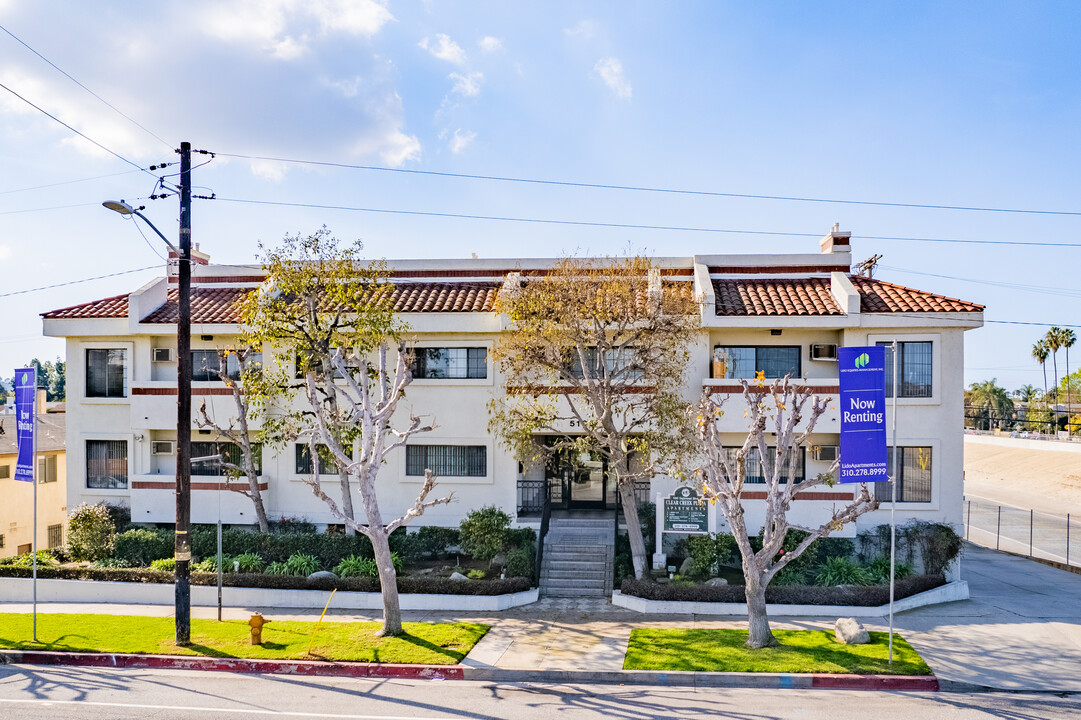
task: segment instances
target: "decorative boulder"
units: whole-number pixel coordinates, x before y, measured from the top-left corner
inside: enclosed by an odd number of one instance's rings
[[[835,636],[838,641],[845,644],[864,644],[868,643],[870,639],[867,631],[862,624],[856,618],[840,618],[836,621],[835,628]]]
[[[495,566],[502,567],[506,565],[506,556],[502,553],[498,553],[491,559],[490,563],[490,567]]]
[[[716,577],[710,579],[706,581],[705,586],[712,587],[727,586],[728,582],[725,578]]]
[[[678,574],[682,576],[686,576],[692,574],[694,570],[694,564],[693,559],[688,557],[683,561],[678,570]]]
[[[324,579],[337,579],[337,575],[332,572],[328,571],[318,571],[313,573],[308,576],[308,581]]]
[[[469,579],[468,577],[458,572],[454,572],[450,577],[450,580],[459,581],[468,581]]]

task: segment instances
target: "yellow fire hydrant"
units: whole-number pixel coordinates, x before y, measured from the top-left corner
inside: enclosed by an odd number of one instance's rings
[[[251,645],[262,645],[262,640],[261,635],[263,625],[272,621],[265,619],[260,613],[256,613],[251,616],[249,623],[251,630]]]

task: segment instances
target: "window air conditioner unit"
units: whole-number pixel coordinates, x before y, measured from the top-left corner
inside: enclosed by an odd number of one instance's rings
[[[811,360],[837,361],[838,357],[838,346],[835,344],[811,344]]]
[[[152,455],[172,455],[175,453],[174,446],[174,442],[170,440],[160,440],[156,441],[152,441]]]
[[[153,348],[152,361],[156,363],[166,363],[174,361],[174,352],[172,348],[164,347],[166,348]]]
[[[838,446],[812,446],[812,456],[815,461],[832,462],[837,460],[839,452]]]

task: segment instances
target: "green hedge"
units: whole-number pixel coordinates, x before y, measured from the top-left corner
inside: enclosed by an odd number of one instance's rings
[[[416,577],[398,577],[397,587],[400,593],[471,595],[488,596],[527,591],[531,584],[527,578],[457,581],[446,578]],[[223,576],[223,585],[231,587],[248,587],[272,589],[313,589],[324,590],[339,589],[345,591],[380,592],[379,578],[322,578],[310,581],[304,577],[276,576],[260,574],[228,573]],[[158,583],[174,583],[174,573],[156,571],[146,568],[110,569],[38,567],[39,578]],[[213,573],[192,572],[190,584],[212,586],[217,584],[217,575]],[[31,577],[31,569],[0,565],[0,577]]]
[[[839,587],[828,587],[799,585],[777,586],[770,585],[766,591],[767,602],[773,604],[880,606],[889,603],[889,586]],[[745,586],[733,585],[716,587],[661,584],[630,579],[625,579],[621,587],[622,594],[653,600],[672,601],[734,603],[746,603]],[[921,575],[897,581],[895,585],[895,599],[900,599],[941,586],[946,582],[942,575]]]

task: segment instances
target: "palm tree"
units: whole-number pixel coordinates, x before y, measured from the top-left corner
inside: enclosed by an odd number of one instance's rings
[[[1014,408],[1013,402],[1009,397],[1009,393],[1003,388],[997,385],[996,378],[980,383],[973,383],[969,388],[969,397],[973,407],[986,408],[988,420],[988,431],[996,425],[1001,425],[1002,421],[1010,419]]]
[[[1060,344],[1065,350],[1066,366],[1065,370],[1066,374],[1066,378],[1067,404],[1066,402],[1067,426],[1066,428],[1068,435],[1070,431],[1070,420],[1072,409],[1071,389],[1069,365],[1069,348],[1073,346],[1076,341],[1076,335],[1072,329],[1068,328],[1064,328],[1059,331],[1059,340]]]
[[[1030,384],[1027,384],[1022,386],[1014,392],[1015,397],[1022,402],[1028,403],[1036,400],[1039,396],[1039,389]]]
[[[1039,339],[1034,345],[1031,352],[1033,357],[1040,363],[1043,371],[1044,383],[1044,394],[1047,395],[1047,388],[1046,367],[1045,363],[1050,353],[1048,346],[1044,339]]]

